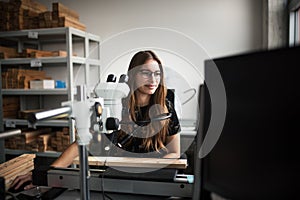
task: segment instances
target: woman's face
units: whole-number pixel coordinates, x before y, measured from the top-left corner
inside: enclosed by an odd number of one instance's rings
[[[156,60],[151,59],[149,60],[147,60],[145,64],[140,66],[139,67],[135,78],[135,82],[138,92],[140,92],[142,94],[147,94],[151,95],[154,94],[159,85],[161,76],[161,73],[159,65]]]

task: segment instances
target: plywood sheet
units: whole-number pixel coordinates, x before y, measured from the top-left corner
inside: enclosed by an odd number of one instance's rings
[[[88,160],[90,166],[107,166],[114,167],[112,166],[119,167],[131,167],[152,168],[168,168],[185,169],[187,166],[187,160],[185,159],[178,159],[150,158],[145,158],[125,157],[101,157],[97,156],[97,157],[90,156],[89,155]],[[74,158],[74,164],[79,164],[79,160],[78,156],[75,160]]]

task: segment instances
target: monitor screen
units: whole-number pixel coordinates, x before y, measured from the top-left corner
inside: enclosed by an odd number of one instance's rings
[[[230,199],[287,199],[295,196],[299,196],[300,186],[299,182],[300,178],[300,101],[300,47],[288,48],[255,52],[209,60],[205,61],[205,81],[213,79],[210,68],[215,66],[219,71],[225,88],[226,98],[226,115],[224,125],[219,138],[214,147],[207,156],[202,159],[202,187],[205,191],[209,191]],[[201,120],[204,126],[200,133],[204,138],[210,122],[212,102],[209,93],[209,88],[205,86],[203,102],[199,103],[204,109],[204,115]]]

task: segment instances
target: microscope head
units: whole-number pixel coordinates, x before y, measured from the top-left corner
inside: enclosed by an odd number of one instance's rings
[[[99,97],[104,99],[105,100],[110,100],[114,99],[118,100],[124,98],[129,94],[129,90],[130,90],[127,84],[128,77],[124,74],[121,75],[119,79],[119,82],[116,82],[116,78],[115,75],[111,74],[109,74],[106,82],[99,82],[96,86],[94,90],[95,94]]]
[[[122,115],[122,111],[123,107],[122,103],[122,99],[128,96],[130,89],[127,83],[128,78],[126,74],[121,75],[118,82],[116,82],[116,78],[114,74],[109,74],[106,82],[101,82],[97,84],[94,90],[94,93],[98,96],[96,97],[102,98],[104,102],[103,105],[103,111],[102,118],[105,122],[107,120],[106,119],[111,117],[117,119],[121,122]]]

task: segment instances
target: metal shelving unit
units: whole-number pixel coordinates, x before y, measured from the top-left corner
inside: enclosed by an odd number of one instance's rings
[[[54,50],[64,50],[68,53],[66,57],[52,57],[30,58],[12,58],[0,60],[0,66],[2,69],[18,66],[18,68],[27,69],[36,68],[51,72],[53,76],[63,76],[61,70],[65,75],[65,80],[67,87],[62,89],[1,89],[1,97],[7,95],[19,96],[21,109],[26,105],[26,101],[29,98],[37,98],[40,105],[40,109],[52,109],[42,105],[47,103],[47,99],[50,98],[57,100],[63,99],[67,101],[73,101],[76,94],[75,85],[82,84],[90,85],[96,80],[91,80],[90,75],[100,78],[100,37],[96,35],[89,33],[70,27],[64,27],[60,28],[40,29],[0,32],[0,42],[6,42],[15,46],[20,53],[25,45],[35,45],[40,50],[48,50],[47,47],[56,48],[64,48]],[[64,127],[69,127],[70,131],[70,142],[75,141],[74,126],[71,120],[45,120],[36,124],[35,126]],[[7,127],[30,126],[26,120],[20,119],[5,119],[1,118],[1,124],[4,125],[4,129]],[[79,83],[76,82],[75,74],[75,68],[79,69],[79,67],[84,69],[84,74],[80,74],[83,80]],[[89,71],[91,68],[95,69],[91,75]],[[76,56],[75,54],[78,50],[81,54]],[[94,50],[93,55],[90,49]],[[40,66],[35,66],[37,62]],[[97,70],[97,74],[93,73]]]

